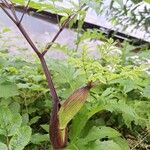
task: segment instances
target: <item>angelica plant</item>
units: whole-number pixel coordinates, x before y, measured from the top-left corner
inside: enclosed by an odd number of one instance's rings
[[[45,46],[44,51],[41,52],[32,40],[30,36],[22,24],[22,21],[27,10],[30,5],[30,3],[33,4],[30,0],[28,0],[21,17],[19,18],[16,13],[15,6],[15,4],[10,1],[1,0],[0,8],[1,6],[1,8],[17,27],[31,47],[38,57],[41,64],[41,66],[45,75],[50,92],[52,97],[53,103],[49,128],[50,128],[49,134],[51,142],[52,145],[54,149],[60,149],[64,147],[66,147],[68,138],[67,137],[67,130],[66,130],[68,122],[72,119],[75,114],[79,111],[83,103],[85,102],[86,96],[88,92],[91,87],[91,85],[86,85],[88,86],[84,87],[82,92],[81,93],[79,89],[77,93],[76,91],[73,96],[69,98],[68,99],[66,103],[69,103],[69,105],[65,105],[65,103],[61,106],[59,98],[56,90],[54,86],[53,80],[49,69],[45,60],[45,55],[52,46],[60,34],[64,29],[77,15],[82,9],[86,9],[84,4],[76,11],[72,13],[63,21],[61,26],[56,34],[50,43],[49,43]],[[64,123],[62,120],[67,114],[67,113],[71,113],[70,114],[69,118],[66,118]],[[23,4],[23,1],[16,1],[18,2],[22,4]],[[63,129],[62,131],[62,127],[64,127]]]

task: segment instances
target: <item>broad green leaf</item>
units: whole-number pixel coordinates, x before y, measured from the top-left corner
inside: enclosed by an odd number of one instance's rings
[[[81,109],[80,113],[77,114],[73,120],[72,123],[70,130],[70,139],[74,141],[80,134],[87,122],[92,116],[98,112],[102,111],[103,109],[104,111],[104,107],[100,105],[99,105],[97,106],[96,106],[92,108],[89,110],[86,108],[86,106]]]
[[[112,140],[103,141],[97,140],[93,142],[85,143],[85,144],[81,141],[77,143],[73,143],[69,144],[67,148],[65,149],[68,150],[86,150],[84,149],[89,150],[130,150],[129,146],[128,146],[127,142],[119,137],[117,138],[116,139],[116,140],[119,139],[117,142],[113,140]]]
[[[137,89],[137,87],[134,82],[135,81],[129,80],[123,80],[125,81],[121,82],[121,86],[122,85],[125,87],[123,89],[125,93],[127,93],[133,90],[133,89]]]
[[[89,143],[88,143],[84,149],[91,150],[91,149],[94,150],[103,150],[100,148],[101,144],[101,143],[98,139],[97,141]]]
[[[20,126],[21,126],[22,120],[21,115],[18,113],[14,113],[12,117],[12,120],[10,125],[10,129],[8,130],[9,132],[8,131],[9,134],[7,135],[11,136],[15,134]]]
[[[22,115],[22,125],[27,125],[29,122],[29,115],[30,114],[26,113]]]
[[[0,142],[0,150],[8,150],[8,149],[6,144]]]
[[[85,143],[86,143],[97,140],[99,139],[99,140],[103,138],[112,138],[117,137],[122,135],[114,129],[109,127],[93,127],[89,132],[87,136],[83,139],[80,139],[80,142]]]
[[[12,150],[23,150],[25,146],[29,143],[31,136],[31,128],[28,126],[22,126],[18,131],[16,134],[16,135],[13,136],[10,141],[9,145],[9,149]]]
[[[99,149],[100,150],[122,150],[122,148],[116,143],[112,140],[108,140],[110,141],[106,141],[100,142]]]
[[[148,98],[150,98],[150,85],[148,86],[146,86],[143,91],[143,95]]]
[[[88,111],[86,107],[82,107],[84,108],[82,109],[81,110],[74,118],[71,125],[69,135],[71,141],[77,140],[76,139],[79,135],[86,124],[88,120],[88,116],[87,115]]]
[[[14,135],[17,131],[21,125],[22,120],[20,114],[18,113],[12,113],[9,109],[5,107],[1,107],[0,110],[0,115],[1,113],[0,118],[0,134],[10,136]]]
[[[45,142],[49,141],[49,135],[47,134],[40,134],[38,133],[33,135],[32,134],[31,141],[34,145],[35,144],[42,144],[40,143],[47,141]]]
[[[130,150],[130,148],[127,141],[126,140],[121,138],[122,137],[120,137],[113,138],[113,141],[118,144],[121,148],[123,150]]]
[[[18,102],[14,102],[10,104],[9,107],[12,112],[14,112],[18,113],[20,110],[20,104]]]
[[[19,94],[18,91],[17,86],[15,84],[8,81],[6,81],[1,83],[0,84],[0,97],[5,98],[7,98],[18,95]]]
[[[143,0],[146,2],[150,4],[150,0]]]

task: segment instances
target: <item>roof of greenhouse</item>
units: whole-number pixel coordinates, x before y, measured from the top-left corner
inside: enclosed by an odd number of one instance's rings
[[[121,32],[125,34],[136,38],[141,39],[145,41],[150,42],[150,24],[149,26],[150,18],[150,13],[145,12],[147,13],[144,14],[145,10],[145,9],[150,12],[150,6],[148,3],[144,2],[143,2],[136,4],[136,5],[131,2],[131,0],[128,1],[124,0],[123,3],[124,4],[116,3],[114,4],[115,8],[110,10],[110,6],[111,0],[107,0],[102,4],[98,5],[100,6],[93,6],[98,8],[93,8],[95,9],[94,11],[91,7],[88,11],[85,20],[85,22],[101,27],[102,27],[105,29],[109,29],[117,32]],[[74,4],[78,5],[78,1],[76,0],[69,1],[67,0],[62,0],[64,1],[56,2],[57,7],[74,8]],[[128,9],[129,7],[128,12],[126,16],[123,16],[119,18],[121,20],[117,21],[116,18],[119,16],[117,16],[120,10],[118,9],[123,9],[121,5],[126,6]],[[133,15],[137,15],[137,22],[136,22],[129,24],[129,17]],[[140,17],[141,12],[143,16],[144,15],[144,19]],[[94,0],[92,3],[92,0],[90,5],[94,5]],[[49,3],[50,3],[50,1],[46,1]],[[114,12],[117,10],[118,10],[118,12]]]

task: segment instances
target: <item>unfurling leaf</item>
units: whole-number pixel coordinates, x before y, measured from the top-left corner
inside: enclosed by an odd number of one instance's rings
[[[65,129],[70,120],[75,116],[84,104],[87,98],[89,91],[92,87],[92,82],[90,82],[86,85],[88,86],[82,87],[80,88],[75,91],[62,105],[58,113],[59,123],[60,129]]]

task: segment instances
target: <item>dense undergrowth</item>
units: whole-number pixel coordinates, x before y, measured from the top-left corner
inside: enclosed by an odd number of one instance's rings
[[[71,1],[71,3],[74,7],[70,9],[56,6],[54,1],[48,4],[44,1],[31,1],[19,0],[13,0],[8,2],[4,0],[5,4],[0,6],[19,29],[35,52],[39,55],[40,61],[45,60],[44,56],[49,49],[60,51],[67,56],[63,59],[47,57],[46,62],[51,72],[55,87],[49,89],[56,90],[62,104],[73,92],[74,90],[84,86],[90,81],[95,85],[91,90],[86,102],[79,112],[78,106],[72,105],[74,110],[68,109],[68,117],[74,111],[75,116],[71,116],[71,120],[67,126],[68,130],[68,137],[66,150],[148,150],[150,147],[150,86],[150,77],[148,69],[150,56],[149,49],[145,47],[138,52],[133,50],[135,48],[124,41],[123,43],[104,37],[103,34],[96,30],[83,30],[82,28],[87,10],[91,8],[98,12],[101,7],[101,1],[81,1],[77,4]],[[6,32],[12,32],[7,28],[1,30],[0,35],[0,113],[0,150],[49,150],[56,147],[54,143],[50,144],[49,134],[51,135],[54,130],[49,131],[49,126],[50,114],[55,106],[52,102],[53,98],[53,94],[50,95],[47,81],[38,58],[33,55],[31,51],[27,53],[23,51],[24,47],[16,47],[16,51],[20,51],[20,55],[17,56],[10,52],[10,47],[6,45],[10,41],[3,41],[3,35]],[[58,18],[59,29],[54,38],[44,49],[39,46],[40,42],[37,48],[30,39],[30,35],[23,29],[22,21],[28,7],[32,7],[39,11],[48,10],[53,13],[64,15],[61,19]],[[73,25],[77,26],[77,39],[72,47],[65,45],[59,44],[55,41],[63,29],[67,26],[71,28]],[[22,5],[26,8],[20,19],[15,13],[15,8],[13,4]],[[60,123],[67,116],[64,112],[61,114],[60,112],[56,115],[63,116],[58,122]],[[124,9],[126,15],[126,10],[123,1],[116,1]],[[12,15],[8,14],[5,8],[11,9]],[[63,104],[60,108],[63,112]],[[134,1],[135,9],[137,3]],[[26,53],[29,57],[27,60]],[[45,74],[49,73],[47,70]],[[75,104],[75,97],[73,103]],[[130,11],[130,17],[132,13]]]
[[[70,123],[68,128],[69,134],[69,143],[66,150],[87,150],[110,150],[148,149],[148,144],[150,140],[149,132],[150,128],[150,76],[145,70],[148,64],[148,49],[142,50],[141,52],[137,53],[132,52],[132,47],[125,41],[119,49],[115,47],[116,43],[111,39],[106,39],[105,37],[106,42],[98,44],[94,44],[94,48],[89,45],[88,43],[94,42],[101,37],[100,32],[88,30],[82,35],[78,41],[78,51],[65,45],[54,44],[52,47],[66,54],[67,58],[63,59],[47,58],[47,62],[51,67],[52,74],[59,97],[62,102],[76,89],[91,80],[97,85],[92,89],[86,103]],[[23,54],[19,56],[12,56],[7,48],[1,47],[0,50],[0,149],[3,150],[40,150],[46,150],[51,149],[49,142],[49,138],[48,134],[49,130],[49,115],[51,111],[52,102],[50,98],[46,80],[38,60],[34,57],[35,61],[31,61],[24,59]]]

